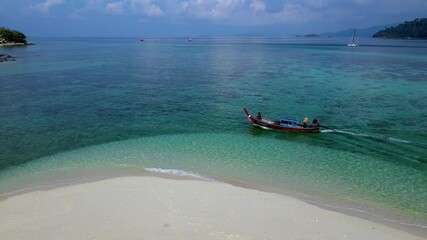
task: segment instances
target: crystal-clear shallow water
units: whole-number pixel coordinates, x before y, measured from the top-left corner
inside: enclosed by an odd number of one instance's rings
[[[301,138],[294,142],[283,139],[279,134],[273,133],[268,136],[253,136],[250,132],[246,134],[225,133],[221,134],[214,133],[163,135],[109,143],[58,154],[27,163],[25,166],[12,168],[3,173],[0,187],[4,192],[15,191],[16,186],[26,181],[31,182],[43,175],[76,169],[101,168],[144,168],[183,169],[206,176],[213,176],[218,180],[228,180],[235,179],[235,182],[280,192],[293,193],[297,192],[309,199],[338,205],[348,208],[375,210],[376,215],[387,216],[390,211],[406,218],[402,221],[408,224],[422,225],[426,218],[425,195],[419,193],[427,193],[424,170],[368,157],[364,155],[309,145],[307,139]]]
[[[35,48],[36,54],[44,57],[41,61],[12,63],[2,73],[2,116],[4,121],[2,135],[12,140],[4,143],[14,145],[8,146],[1,152],[12,154],[14,159],[20,158],[24,161],[59,151],[105,142],[147,135],[153,135],[173,132],[236,131],[241,125],[241,107],[248,106],[251,111],[263,111],[264,115],[274,117],[284,114],[300,117],[306,114],[317,118],[325,125],[360,132],[366,131],[375,135],[379,132],[387,137],[398,138],[403,135],[404,139],[416,143],[425,142],[425,135],[419,135],[419,129],[425,127],[425,70],[415,66],[427,61],[411,51],[416,57],[405,62],[400,59],[401,54],[391,54],[388,47],[380,52],[369,53],[369,49],[356,50],[343,47],[271,44],[207,44],[193,45],[176,43],[160,44],[144,44],[114,41],[103,48],[92,42],[67,42],[46,43],[46,53]],[[399,65],[393,76],[387,76],[389,62]],[[62,55],[50,49],[55,46],[57,51],[64,51],[65,57],[49,59],[49,55]],[[101,63],[96,66],[78,62],[79,53],[85,62]],[[26,154],[13,155],[17,152],[31,152]],[[37,154],[34,149],[44,151]],[[404,49],[403,55],[407,54],[408,49]],[[71,64],[69,58],[75,59]]]
[[[149,160],[153,167],[176,168],[239,182],[250,182],[304,191],[307,195],[328,197],[329,192],[336,192],[338,198],[348,201],[358,196],[365,205],[376,205],[425,220],[425,208],[422,204],[426,193],[426,151],[427,137],[425,131],[427,117],[426,110],[426,47],[403,47],[377,46],[349,48],[335,44],[283,43],[278,40],[236,41],[208,40],[192,43],[173,41],[140,43],[134,40],[82,39],[78,40],[44,41],[28,48],[8,49],[9,54],[17,57],[17,61],[0,65],[0,134],[4,140],[0,144],[0,175],[6,179],[14,178],[8,172],[11,167],[62,151],[122,140],[144,137],[165,138],[154,142],[160,147],[150,147],[152,154],[139,149],[148,160],[130,162],[131,166],[143,165]],[[242,107],[248,107],[251,112],[262,111],[264,116],[274,118],[284,115],[317,118],[321,124],[337,129],[339,133],[326,131],[317,135],[304,135],[271,132],[249,128]],[[104,164],[95,151],[87,156],[75,157],[85,159],[78,167],[84,168]],[[41,173],[55,168],[56,155],[38,170],[23,173]],[[105,162],[121,166],[124,153],[118,148],[113,148],[117,159]],[[58,161],[60,168],[70,169],[74,161]],[[249,146],[255,157],[239,152]],[[207,143],[204,138],[188,137],[195,133],[213,140]],[[183,144],[171,137],[182,134]],[[322,156],[324,166],[318,166],[317,156]],[[247,137],[256,140],[253,144],[247,140],[240,142]],[[352,173],[347,167],[357,165]],[[180,146],[184,153],[174,146]]]

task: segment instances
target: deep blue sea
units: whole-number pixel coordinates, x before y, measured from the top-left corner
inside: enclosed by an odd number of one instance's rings
[[[192,43],[184,39],[147,39],[143,43],[136,39],[42,39],[30,39],[37,45],[17,48],[0,48],[0,52],[14,56],[17,61],[0,63],[0,195],[6,196],[30,185],[43,176],[54,175],[59,182],[62,173],[92,169],[110,169],[137,171],[165,171],[195,174],[218,181],[296,196],[324,207],[427,229],[427,41],[359,39],[359,47],[346,47],[347,39],[314,38],[250,38],[193,38]],[[275,119],[281,116],[316,119],[323,125],[333,129],[324,129],[320,134],[303,134],[276,132],[252,127],[247,123],[244,107],[254,114],[261,111],[264,117]]]

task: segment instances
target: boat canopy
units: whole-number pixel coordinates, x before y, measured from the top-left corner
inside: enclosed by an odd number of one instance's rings
[[[294,124],[298,124],[298,123],[297,119],[293,118],[286,117],[282,117],[279,119],[281,124],[289,124],[293,125]]]

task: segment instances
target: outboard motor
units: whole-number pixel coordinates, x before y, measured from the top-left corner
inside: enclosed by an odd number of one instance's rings
[[[318,123],[317,119],[313,119],[312,123],[317,126],[318,124]]]

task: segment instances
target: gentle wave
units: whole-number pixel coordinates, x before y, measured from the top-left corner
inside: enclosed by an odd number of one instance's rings
[[[146,171],[157,173],[166,174],[170,174],[178,176],[187,176],[196,178],[208,181],[213,181],[215,182],[216,180],[206,177],[202,175],[189,172],[183,170],[175,169],[171,169],[153,168],[145,168]]]
[[[8,191],[3,193],[0,193],[0,198],[3,197],[7,197],[27,192],[35,191],[46,188],[54,188],[60,186],[67,185],[71,184],[75,182],[78,182],[79,178],[71,178],[64,180],[60,181],[56,181],[55,183],[48,184],[44,184],[22,188],[17,189],[12,191]],[[151,168],[145,168],[146,171],[157,173],[166,174],[170,174],[178,176],[182,176],[184,177],[186,176],[212,182],[217,182],[216,180],[203,176],[202,175],[189,172],[183,170],[173,169]]]
[[[422,224],[420,223],[416,223],[408,221],[403,220],[401,221],[396,220],[391,218],[371,211],[369,211],[354,207],[350,207],[335,205],[333,205],[311,201],[307,201],[308,203],[325,207],[327,209],[332,209],[336,211],[343,210],[344,210],[344,212],[348,211],[353,212],[358,212],[363,214],[370,215],[388,222],[403,225],[415,227],[425,229],[427,229],[427,225]]]
[[[47,184],[42,184],[34,186],[25,187],[16,189],[17,190],[8,191],[1,194],[0,193],[0,197],[6,196],[7,197],[20,194],[22,193],[35,191],[47,188],[53,188],[66,185],[70,185],[78,181],[81,178],[71,178],[69,179],[57,181],[55,183]]]

